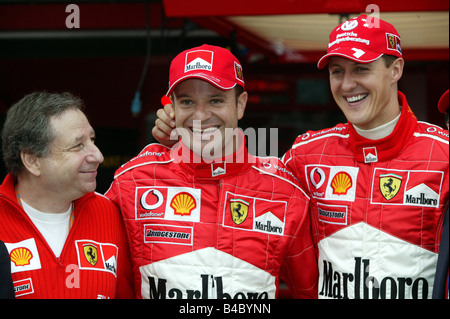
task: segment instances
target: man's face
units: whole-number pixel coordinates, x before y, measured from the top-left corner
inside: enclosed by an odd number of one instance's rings
[[[336,102],[350,123],[362,129],[371,129],[392,121],[400,112],[398,107],[397,92],[395,83],[400,79],[403,67],[403,60],[399,59],[394,62],[390,67],[386,67],[382,57],[371,63],[363,64],[341,57],[331,57],[329,61],[330,85],[333,96]]]
[[[235,89],[223,91],[203,80],[197,79],[189,79],[178,84],[173,93],[176,125],[181,136],[184,144],[196,153],[205,157],[213,157],[229,155],[227,144],[231,142],[230,131],[238,127],[238,122],[243,116],[247,99],[247,92],[242,93],[236,100]],[[204,153],[204,149],[207,144],[209,149],[221,150],[220,154],[211,155],[209,151]]]
[[[53,117],[50,121],[55,137],[50,146],[50,151],[49,155],[39,159],[40,163],[42,187],[49,190],[61,194],[63,200],[72,201],[81,197],[87,193],[95,190],[96,184],[97,169],[99,165],[104,159],[101,153],[94,143],[95,137],[94,131],[84,114],[79,109],[69,109],[57,117]]]

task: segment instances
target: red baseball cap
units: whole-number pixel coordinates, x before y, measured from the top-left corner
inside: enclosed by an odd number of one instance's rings
[[[449,90],[447,90],[441,97],[439,100],[438,105],[438,110],[442,113],[446,113],[447,110],[449,106]]]
[[[228,50],[221,47],[204,44],[204,45],[183,51],[174,58],[171,63],[169,77],[169,88],[166,94],[169,97],[177,84],[184,80],[191,78],[198,78],[207,81],[220,89],[229,90],[233,88],[237,85],[241,86],[245,89],[242,67],[240,63],[234,55]]]
[[[330,56],[339,56],[350,59],[356,62],[363,63],[370,63],[380,58],[383,54],[396,56],[402,58],[401,39],[395,28],[390,24],[375,17],[367,17],[367,15],[362,15],[344,22],[334,29],[329,36],[329,42],[326,55],[321,58],[318,63],[318,69],[324,68],[327,64]]]

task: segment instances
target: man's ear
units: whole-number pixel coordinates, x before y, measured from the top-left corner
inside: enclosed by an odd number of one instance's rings
[[[247,101],[248,99],[248,93],[245,91],[241,93],[242,94],[238,97],[237,104],[237,108],[238,120],[242,119],[242,118],[244,115],[245,110]]]
[[[39,157],[34,154],[28,153],[22,150],[21,155],[21,159],[24,166],[26,170],[30,173],[35,176],[40,176],[41,172],[40,168],[40,164]]]
[[[404,64],[404,60],[401,58],[397,58],[393,63],[391,67],[392,69],[392,74],[393,82],[397,82],[401,79],[403,72]]]

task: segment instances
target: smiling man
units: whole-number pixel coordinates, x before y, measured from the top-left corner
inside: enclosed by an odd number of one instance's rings
[[[309,131],[298,137],[283,159],[285,165],[294,172],[311,196],[311,210],[313,234],[319,253],[319,298],[365,298],[369,299],[388,298],[431,298],[443,215],[449,201],[448,130],[417,120],[404,94],[398,91],[398,82],[401,78],[404,64],[400,36],[392,25],[384,21],[363,15],[340,24],[331,33],[327,52],[317,64],[320,69],[328,67],[331,92],[337,104],[349,122],[316,132]]]
[[[247,93],[237,89],[227,90],[222,90],[214,86],[203,80],[194,78],[183,81],[175,88],[172,97],[175,108],[177,130],[184,144],[196,154],[206,160],[224,156],[234,153],[239,146],[238,142],[243,140],[235,140],[234,138],[238,126],[238,122],[243,116],[247,100]]]
[[[166,96],[170,96],[175,107],[175,119],[177,130],[182,139],[184,145],[204,160],[221,157],[235,152],[239,146],[237,142],[233,137],[234,130],[238,128],[238,121],[243,117],[247,101],[247,94],[244,90],[244,85],[242,69],[236,58],[231,59],[229,51],[216,49],[211,52],[211,47],[206,46],[176,56],[171,64],[170,73],[171,82]]]
[[[95,133],[83,112],[84,102],[70,93],[57,94],[42,92],[36,92],[26,96],[9,109],[2,133],[2,142],[5,165],[9,172],[0,188],[0,239],[4,241],[10,255],[12,276],[17,298],[134,298],[128,246],[124,227],[117,208],[106,198],[95,193],[97,170],[104,157],[95,144]]]
[[[177,129],[182,139],[171,149],[159,144],[150,144],[136,157],[124,165],[116,172],[113,184],[106,194],[121,209],[130,237],[136,293],[139,298],[163,299],[185,298],[190,299],[226,298],[253,299],[277,298],[280,278],[285,280],[295,298],[315,298],[317,294],[317,263],[311,236],[308,209],[309,199],[278,158],[256,158],[247,152],[243,133],[237,132],[238,122],[244,114],[247,98],[241,65],[230,51],[216,46],[204,45],[184,51],[175,57],[170,66],[168,95],[173,101]]]

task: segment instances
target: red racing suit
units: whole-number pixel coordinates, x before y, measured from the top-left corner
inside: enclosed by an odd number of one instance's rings
[[[9,173],[0,186],[0,238],[5,244],[10,254],[12,278],[14,283],[15,297],[19,299],[100,299],[119,298],[124,299],[135,298],[134,293],[130,258],[124,226],[120,214],[115,206],[105,196],[95,193],[89,193],[74,201],[74,222],[66,240],[60,256],[56,257],[49,245],[17,200],[15,189],[15,178]]]
[[[158,144],[152,144],[143,149],[141,153],[116,171],[113,183],[106,194],[121,209],[129,236],[137,297],[155,299],[185,298],[189,299],[258,298],[276,298],[280,276],[288,285],[294,298],[317,298],[317,263],[308,214],[309,199],[278,158],[254,158],[242,146],[238,152],[218,163],[201,162],[179,142],[172,150]]]
[[[381,140],[369,140],[358,135],[352,125],[340,124],[334,127],[315,132],[310,131],[298,137],[283,159],[288,168],[299,178],[300,183],[310,196],[313,235],[318,251],[319,280],[318,287],[319,298],[431,298],[444,213],[449,200],[449,144],[448,131],[427,123],[417,121],[403,94],[399,92],[399,101],[402,108],[400,119],[391,135]]]

